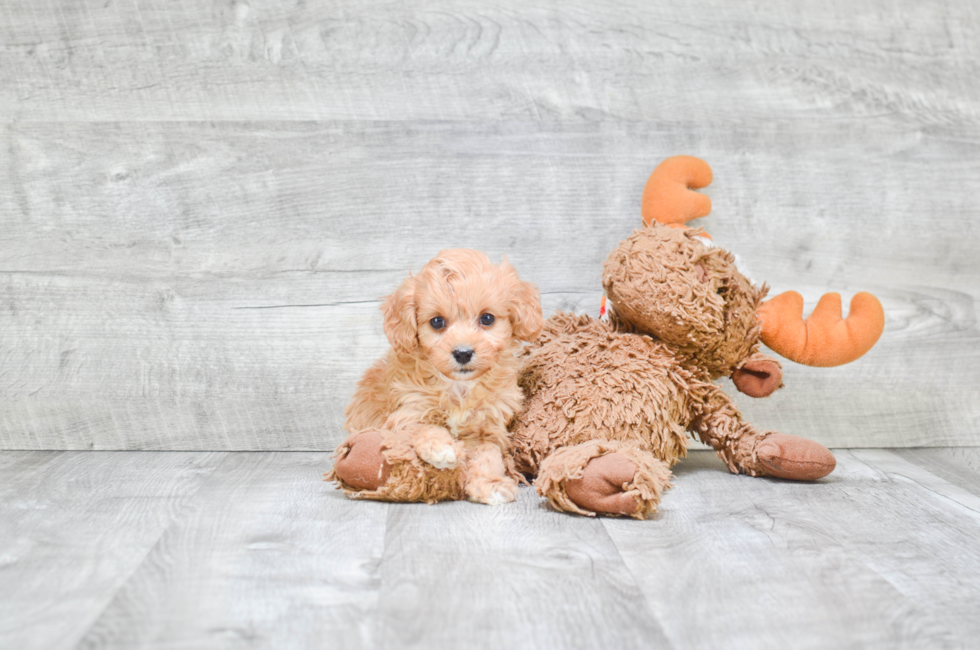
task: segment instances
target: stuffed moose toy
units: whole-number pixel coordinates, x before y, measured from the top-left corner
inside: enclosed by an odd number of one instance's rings
[[[715,245],[700,228],[687,228],[686,222],[710,213],[710,198],[692,190],[708,186],[713,178],[709,165],[696,157],[678,156],[663,161],[650,176],[642,196],[643,227],[621,242],[604,263],[602,280],[608,301],[603,319],[558,312],[547,321],[541,335],[523,350],[520,384],[525,394],[524,406],[510,425],[513,464],[517,471],[534,478],[534,488],[559,510],[583,514],[627,515],[642,519],[655,511],[664,490],[670,486],[670,467],[686,454],[688,431],[715,450],[733,473],[797,480],[816,480],[835,469],[834,455],[821,444],[789,434],[760,430],[743,419],[733,400],[712,381],[729,375],[737,389],[753,397],[766,397],[782,386],[780,363],[760,353],[760,341],[786,359],[812,366],[837,366],[857,359],[875,345],[885,326],[881,303],[867,292],[854,295],[847,319],[842,319],[840,295],[827,293],[805,321],[801,294],[790,291],[764,302],[768,287],[756,287],[736,269],[734,255]],[[338,449],[334,469],[326,475],[352,496],[397,501],[433,501],[464,498],[458,469],[438,469],[422,462],[395,432],[353,432]]]

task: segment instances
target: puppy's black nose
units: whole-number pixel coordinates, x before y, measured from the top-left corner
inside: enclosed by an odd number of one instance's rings
[[[459,364],[464,365],[468,363],[472,359],[474,352],[472,348],[459,347],[454,349],[452,353],[453,357]]]

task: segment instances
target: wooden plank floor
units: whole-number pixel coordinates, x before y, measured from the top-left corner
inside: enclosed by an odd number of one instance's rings
[[[974,647],[980,631],[980,448],[838,450],[839,468],[820,483],[802,484],[729,475],[712,453],[696,451],[676,468],[676,487],[667,494],[657,518],[646,521],[584,518],[554,513],[526,488],[515,504],[494,508],[461,502],[431,506],[350,501],[318,479],[330,460],[323,452],[0,452],[0,648],[291,648],[957,648]]]

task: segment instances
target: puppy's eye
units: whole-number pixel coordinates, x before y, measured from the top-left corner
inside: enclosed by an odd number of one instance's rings
[[[446,324],[444,318],[440,316],[431,318],[429,322],[431,327],[435,330],[442,330]]]
[[[495,322],[495,316],[489,313],[485,313],[480,316],[480,321],[481,325],[489,327]]]

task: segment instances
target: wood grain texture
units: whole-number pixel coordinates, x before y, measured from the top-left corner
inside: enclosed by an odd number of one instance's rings
[[[341,413],[359,375],[385,348],[376,301],[443,247],[467,246],[508,258],[544,292],[544,310],[597,311],[602,260],[639,223],[638,204],[645,178],[660,159],[676,153],[696,153],[714,166],[713,215],[702,221],[717,242],[739,253],[754,280],[801,291],[811,307],[822,292],[870,290],[883,298],[888,320],[884,338],[866,358],[840,369],[786,368],[786,388],[768,400],[739,402],[758,426],[811,437],[832,446],[980,445],[980,262],[975,200],[980,186],[979,10],[970,2],[827,2],[805,8],[788,1],[757,9],[710,0],[675,7],[636,3],[568,3],[550,9],[505,2],[426,3],[416,6],[355,2],[16,2],[0,6],[0,434],[0,449],[331,449],[343,438]]]
[[[975,495],[980,496],[980,449],[974,448],[937,448],[933,449],[894,449],[894,453],[908,462],[918,465],[948,482]]]
[[[462,501],[430,507],[423,504],[393,506],[389,511],[379,603],[379,647],[404,648],[650,648],[669,648],[658,621],[651,617],[644,598],[598,519],[572,517],[549,510],[532,490],[523,488],[516,503],[500,507],[479,506]]]
[[[838,469],[826,479],[808,484],[725,475],[720,461],[703,451],[684,461],[677,470],[676,487],[666,498],[658,519],[637,524],[605,519],[603,523],[634,575],[649,578],[638,582],[673,647],[793,648],[953,648],[968,647],[980,628],[973,614],[980,590],[974,576],[980,572],[980,551],[975,543],[980,529],[980,498],[885,450],[839,451]]]
[[[386,504],[351,502],[327,484],[318,481],[327,464],[327,454],[239,454],[230,455],[153,547],[80,641],[80,648],[260,647],[269,648],[305,647],[376,648],[372,628],[379,596],[379,567],[385,535]]]
[[[0,452],[0,648],[73,648],[149,553],[165,530],[174,522],[223,458],[223,453],[135,453],[116,452],[84,454],[60,452]]]
[[[767,4],[764,10],[721,0],[700,0],[682,5],[610,0],[537,5],[506,0],[434,0],[411,5],[357,0],[334,2],[156,1],[132,2],[16,0],[0,8],[0,36],[4,41],[0,101],[12,107],[8,119],[25,120],[403,120],[508,120],[591,121],[607,118],[642,122],[657,118],[691,123],[765,121],[786,112],[812,118],[835,112],[873,118],[888,115],[925,124],[977,123],[979,93],[973,80],[978,76],[980,11],[969,0],[943,0],[924,5],[913,0],[803,3],[786,0]]]
[[[525,487],[516,503],[495,507],[460,502],[434,505],[355,502],[319,479],[329,462],[327,453],[87,452],[0,452],[0,648],[38,648],[311,647],[356,648],[675,648],[970,648],[980,632],[975,610],[980,594],[980,497],[973,484],[945,478],[948,465],[971,466],[977,459],[975,449],[838,450],[838,470],[818,483],[798,483],[731,475],[711,452],[695,452],[676,467],[675,487],[665,494],[659,514],[649,521],[595,519],[556,513]]]

